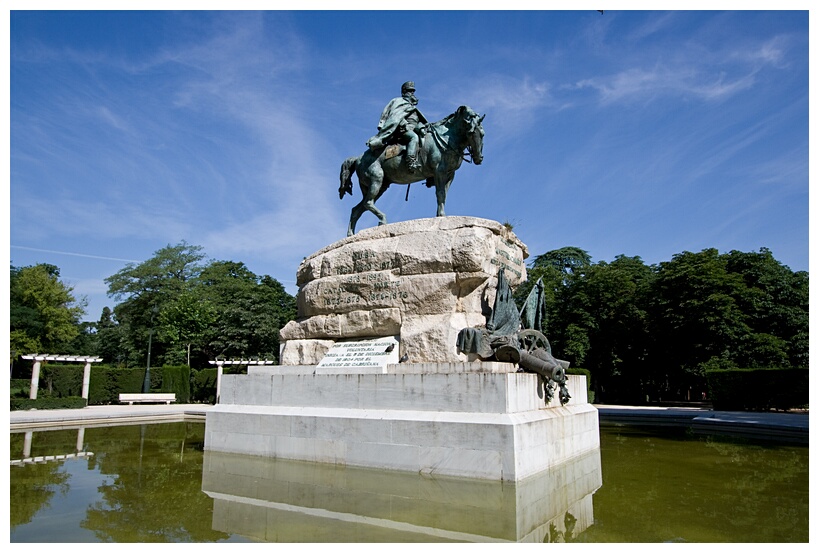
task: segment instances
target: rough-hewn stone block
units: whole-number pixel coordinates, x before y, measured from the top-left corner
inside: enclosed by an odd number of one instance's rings
[[[283,364],[302,364],[327,346],[321,341],[399,335],[401,355],[407,354],[415,362],[459,362],[467,359],[455,351],[455,337],[462,328],[483,324],[489,305],[493,303],[498,270],[503,266],[512,286],[526,279],[525,259],[528,255],[526,247],[509,229],[494,221],[469,217],[445,217],[409,221],[376,227],[339,241],[306,258],[297,271],[299,318],[282,328]],[[288,345],[292,340],[301,341],[297,346]],[[308,345],[309,340],[318,340],[317,345]]]

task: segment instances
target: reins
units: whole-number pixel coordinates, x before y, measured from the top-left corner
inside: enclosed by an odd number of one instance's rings
[[[465,151],[467,152],[459,151],[450,145],[441,135],[434,124],[429,125],[433,137],[437,144],[443,149],[454,153],[461,156],[462,160],[468,163],[473,163],[471,159],[472,153],[467,146]]]

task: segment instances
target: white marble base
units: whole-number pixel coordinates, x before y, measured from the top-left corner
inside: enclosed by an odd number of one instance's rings
[[[537,375],[513,372],[514,366],[500,363],[488,364],[484,372],[473,372],[480,363],[465,363],[460,372],[453,367],[456,363],[413,365],[389,365],[389,373],[317,374],[315,367],[259,367],[245,375],[227,375],[222,379],[221,403],[207,412],[205,450],[346,465],[485,479],[518,481],[600,448],[597,410],[587,402],[585,377],[569,376],[571,402],[561,407],[556,396],[547,407],[538,395]]]

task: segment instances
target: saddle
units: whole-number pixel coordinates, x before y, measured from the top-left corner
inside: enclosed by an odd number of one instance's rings
[[[394,143],[386,146],[384,152],[384,156],[385,160],[390,159],[397,156],[401,153],[406,150],[406,146],[398,143]]]
[[[406,146],[400,138],[401,132],[395,132],[385,139],[382,147],[385,153],[385,159],[389,159],[397,156],[406,150]],[[419,155],[423,144],[424,138],[428,131],[427,125],[423,124],[415,127],[412,131],[418,136],[419,142]]]

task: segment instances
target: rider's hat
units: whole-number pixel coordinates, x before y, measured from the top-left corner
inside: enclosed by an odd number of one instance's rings
[[[407,81],[402,85],[401,90],[402,94],[408,91],[415,91],[415,85],[413,81]]]

